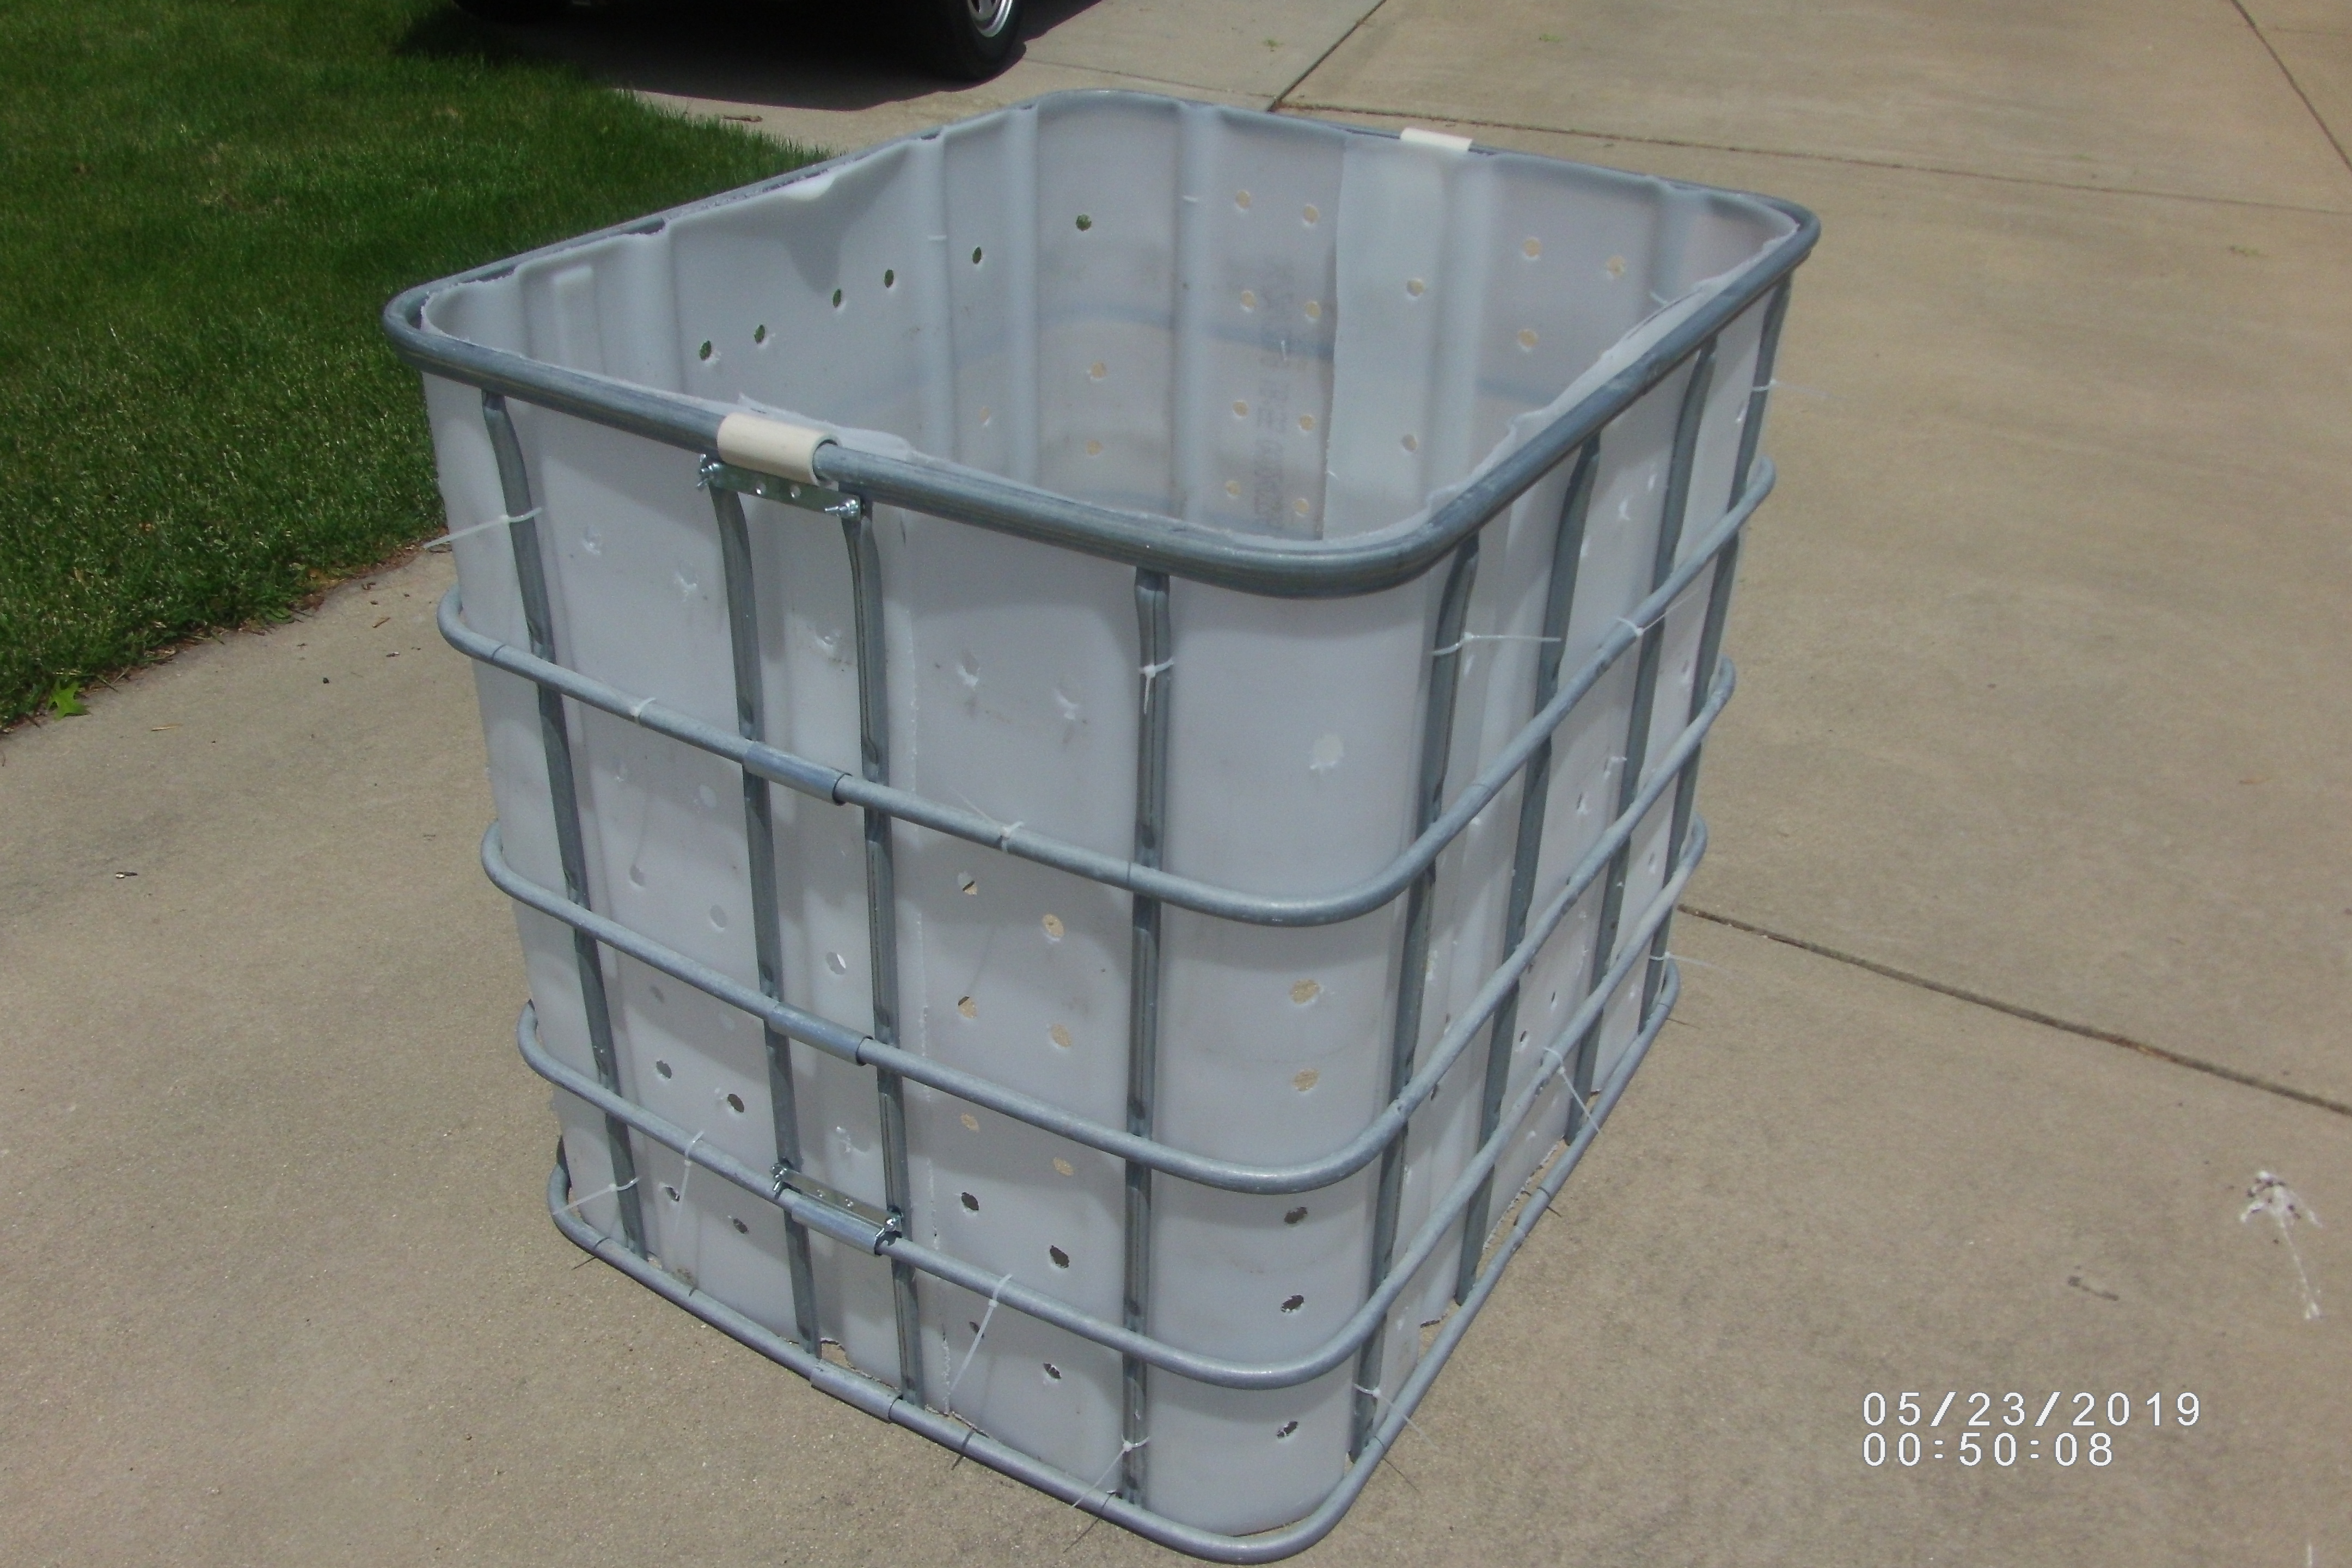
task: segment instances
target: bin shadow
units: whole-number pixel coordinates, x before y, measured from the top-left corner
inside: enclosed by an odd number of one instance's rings
[[[773,107],[850,110],[924,97],[970,85],[932,75],[916,57],[898,6],[887,4],[826,5],[814,0],[575,0],[555,18],[527,25],[492,24],[446,5],[418,19],[396,47],[399,53],[438,58],[460,57],[494,62],[561,61],[600,81],[634,90]],[[1030,0],[1012,63],[1019,61],[1026,44],[1090,7],[1096,0]]]

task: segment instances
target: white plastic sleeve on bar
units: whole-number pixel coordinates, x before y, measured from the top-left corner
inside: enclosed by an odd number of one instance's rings
[[[1408,127],[1400,132],[1400,140],[1407,144],[1421,145],[1458,154],[1469,152],[1474,144],[1471,138],[1449,134],[1416,127]]]
[[[729,464],[802,483],[817,483],[812,465],[817,448],[834,438],[824,431],[750,414],[733,413],[723,418],[717,434],[718,457]]]

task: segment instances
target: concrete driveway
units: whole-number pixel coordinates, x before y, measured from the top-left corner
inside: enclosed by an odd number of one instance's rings
[[[1707,764],[1715,848],[1676,931],[1686,999],[1623,1107],[1353,1516],[1315,1555],[1343,1563],[2336,1564],[2352,1560],[2352,1055],[2343,1037],[2352,958],[2352,14],[2337,0],[1102,0],[1042,10],[1024,57],[1000,81],[952,93],[905,75],[867,38],[703,22],[667,43],[642,13],[565,25],[554,46],[665,101],[838,149],[1068,85],[1126,84],[1478,140],[1793,197],[1821,212],[1827,237],[1799,279],[1771,429],[1783,481],[1754,536],[1730,638],[1744,680]],[[572,1251],[545,1222],[546,1097],[509,1046],[521,983],[509,918],[473,863],[488,805],[467,673],[430,631],[447,558],[432,553],[341,591],[310,620],[193,649],[68,721],[0,738],[0,1556],[30,1563],[1097,1563],[1166,1555],[839,1405]],[[1864,1395],[1958,1393],[1948,1438],[1977,1392],[2048,1395],[2132,1396],[2110,1466],[1863,1463]],[[2289,1183],[2313,1221],[2246,1209],[2260,1173]]]

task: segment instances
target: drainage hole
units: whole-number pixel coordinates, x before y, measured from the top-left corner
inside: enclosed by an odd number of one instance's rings
[[[1292,1208],[1284,1215],[1283,1221],[1286,1226],[1296,1226],[1301,1223],[1307,1217],[1309,1211],[1307,1206],[1303,1205]]]
[[[1059,1246],[1049,1247],[1049,1257],[1055,1267],[1065,1269],[1070,1267],[1070,1258]]]
[[[681,1194],[677,1187],[664,1184],[662,1190],[667,1198],[673,1203],[677,1203],[680,1201]]]
[[[960,1200],[963,1207],[969,1212],[978,1212],[981,1206],[980,1202],[976,1195],[968,1191],[961,1194]]]
[[[895,289],[895,269],[886,269],[883,278],[883,284],[886,289]]]
[[[764,323],[756,326],[752,334],[752,341],[757,344],[764,344],[768,335],[768,330]]]
[[[655,1064],[655,1068],[658,1076],[665,1079],[671,1079],[674,1075],[673,1068],[667,1061],[657,1059]]]
[[[738,1234],[748,1234],[748,1225],[739,1217],[730,1215],[730,1224]]]
[[[713,343],[708,340],[704,340],[700,344],[698,351],[698,356],[699,360],[708,362],[712,356],[714,352]]]
[[[740,1095],[730,1091],[724,1097],[726,1104],[730,1110],[739,1114],[743,1113],[746,1109],[745,1103]]]
[[[1299,1425],[1298,1420],[1293,1419],[1286,1422],[1277,1428],[1275,1435],[1278,1440],[1286,1439],[1291,1436],[1297,1431]]]
[[[1293,1313],[1301,1309],[1306,1301],[1303,1294],[1293,1294],[1282,1302],[1280,1309],[1285,1314]]]
[[[1077,229],[1081,232],[1089,230],[1093,226],[1093,221],[1090,216],[1083,213],[1076,216],[1075,222]]]
[[[832,305],[837,310],[842,306],[844,300],[844,292],[840,288],[836,288],[832,296]]]
[[[975,247],[971,253],[971,263],[979,266],[982,261],[983,252],[981,247]]]
[[[1043,1363],[1043,1369],[1048,1378],[1055,1381],[1060,1381],[1063,1376],[1061,1370],[1054,1363],[1049,1362]]]

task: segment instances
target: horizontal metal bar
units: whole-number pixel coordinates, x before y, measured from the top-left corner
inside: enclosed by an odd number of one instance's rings
[[[1311,1380],[1348,1359],[1371,1336],[1412,1277],[1444,1242],[1580,1038],[1596,1026],[1609,1002],[1641,964],[1653,962],[1648,939],[1664,926],[1704,850],[1704,827],[1695,824],[1689,855],[1651,904],[1615,963],[1539,1056],[1537,1069],[1500,1118],[1495,1133],[1476,1151],[1378,1287],[1322,1346],[1279,1363],[1238,1363],[1179,1348],[1129,1328],[1097,1318],[1049,1295],[887,1230],[872,1243],[875,1253],[958,1285],[1033,1317],[1150,1364],[1198,1382],[1233,1388],[1284,1388]],[[528,1004],[518,1024],[518,1048],[533,1071],[681,1155],[800,1217],[809,1204],[796,1191],[761,1188],[755,1173],[703,1139],[646,1110],[555,1058],[536,1037],[536,1011]],[[1672,1007],[1670,995],[1643,1015],[1643,1032],[1654,1033]],[[831,1212],[824,1225],[810,1226],[838,1236],[845,1216]]]
[[[1793,230],[1748,262],[1738,276],[1630,363],[1420,522],[1334,542],[1230,533],[1160,514],[1104,507],[946,462],[857,451],[835,441],[820,447],[814,470],[821,481],[866,498],[1196,581],[1275,596],[1346,596],[1378,591],[1419,576],[1682,363],[1804,261],[1819,237],[1819,219],[1800,205],[1764,196],[1718,192],[1790,218]],[[505,275],[517,264],[509,262],[411,289],[387,303],[381,320],[396,354],[420,370],[704,455],[716,454],[718,426],[735,406],[559,366],[446,333],[425,321],[427,306],[438,292]],[[613,232],[656,232],[681,212]],[[604,237],[600,234],[533,254],[551,255]],[[818,174],[812,170],[741,194],[748,195]],[[1382,135],[1364,128],[1343,127],[1353,135]]]
[[[1483,1308],[1516,1252],[1524,1245],[1612,1112],[1659,1032],[1654,1026],[1636,1036],[1580,1127],[1523,1202],[1517,1216],[1460,1304],[1445,1320],[1350,1468],[1314,1509],[1293,1524],[1254,1535],[1233,1535],[1182,1523],[1064,1471],[914,1401],[860,1372],[834,1364],[603,1237],[567,1204],[568,1181],[560,1159],[548,1184],[551,1216],[567,1239],[700,1320],[809,1381],[814,1387],[867,1414],[915,1431],[947,1448],[1165,1547],[1211,1561],[1236,1563],[1271,1563],[1294,1555],[1326,1537],[1360,1493]],[[1679,994],[1679,972],[1670,958],[1654,1015],[1663,1022]]]
[[[1776,481],[1769,460],[1759,460],[1749,490],[1676,569],[1632,614],[1612,624],[1592,656],[1434,821],[1385,868],[1350,889],[1320,897],[1284,898],[1244,893],[1095,851],[878,783],[759,743],[476,632],[465,624],[455,587],[441,601],[437,623],[445,639],[465,655],[734,763],[748,771],[814,798],[858,806],[1193,911],[1246,923],[1282,927],[1325,925],[1358,917],[1397,898],[1507,785],[1600,679],[1738,535]]]
[[[1425,1100],[1535,959],[1574,902],[1607,869],[1612,857],[1701,744],[1736,688],[1736,670],[1727,658],[1720,660],[1711,698],[1619,817],[1595,840],[1514,950],[1489,976],[1468,1007],[1449,1025],[1404,1090],[1343,1146],[1313,1161],[1292,1166],[1251,1165],[1196,1154],[1094,1121],[775,1000],[614,920],[524,878],[504,859],[496,824],[484,836],[481,855],[485,873],[508,896],[766,1023],[778,1031],[849,1062],[887,1068],[916,1082],[1111,1154],[1199,1184],[1224,1190],[1265,1194],[1312,1191],[1342,1179],[1377,1156]]]

